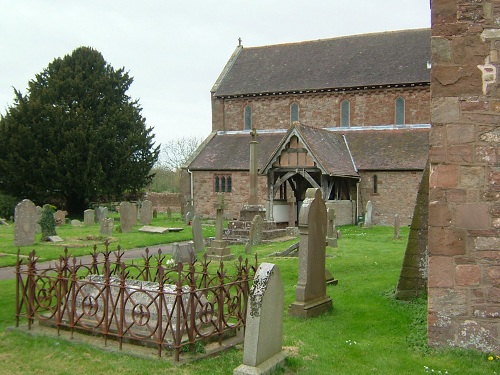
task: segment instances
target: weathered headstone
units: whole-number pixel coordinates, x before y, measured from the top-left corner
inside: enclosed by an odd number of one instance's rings
[[[193,235],[194,248],[196,252],[203,251],[204,249],[204,243],[203,232],[200,219],[197,215],[195,215],[192,220],[192,237]]]
[[[243,360],[243,364],[234,370],[233,375],[260,374],[267,374],[273,371],[277,366],[283,366],[286,357],[282,349],[283,333],[283,321],[284,289],[279,270],[276,265],[268,263],[262,263],[257,270],[250,293],[246,319]]]
[[[76,227],[80,227],[84,225],[83,224],[80,220],[74,219],[72,220],[71,221],[71,225]]]
[[[153,217],[155,220],[158,216],[158,211],[155,207],[155,209],[153,209]]]
[[[152,213],[152,202],[148,200],[144,200],[141,204],[140,211],[140,221],[142,225],[148,225],[151,223],[153,214]]]
[[[394,231],[394,239],[399,239],[400,237],[400,222],[399,215],[397,214],[395,214]]]
[[[217,193],[217,202],[213,205],[216,210],[216,239],[211,241],[211,246],[207,250],[207,254],[209,258],[220,260],[230,260],[234,258],[234,254],[231,254],[230,248],[227,247],[227,241],[223,240],[224,208],[224,197],[223,193]]]
[[[253,245],[258,245],[262,243],[262,241],[264,222],[263,217],[259,215],[255,215],[254,219],[253,219],[250,227],[249,240],[246,245],[245,250],[247,254],[251,253],[251,249]]]
[[[89,226],[95,224],[95,211],[92,209],[88,209],[84,211],[84,224],[85,226]]]
[[[326,207],[322,197],[321,190],[317,188],[309,188],[306,192],[306,196],[299,213],[299,230],[300,234],[299,251],[299,270],[298,281],[296,289],[296,301],[291,304],[288,310],[289,315],[310,318],[321,314],[332,308],[332,301],[330,297],[326,295],[325,266],[326,244]]]
[[[107,218],[108,216],[108,209],[107,207],[99,206],[99,207],[95,209],[95,219],[96,223],[100,223],[101,221],[102,220]]]
[[[190,225],[192,221],[193,215],[194,214],[190,211],[189,210],[186,214],[185,219],[185,225]]]
[[[172,211],[170,207],[168,207],[167,210],[167,219],[170,220],[172,219]]]
[[[114,219],[112,218],[101,218],[100,221],[100,234],[108,236],[111,236],[113,232],[114,224]]]
[[[39,222],[40,222],[43,208],[39,206],[36,206],[36,233],[41,233],[41,226]]]
[[[191,263],[195,260],[196,256],[195,254],[193,241],[190,241],[186,243],[175,243],[171,246],[173,247],[172,258],[176,263]]]
[[[336,247],[338,246],[337,237],[337,232],[335,224],[335,210],[332,208],[328,208],[327,211],[327,242],[328,246],[332,247]]]
[[[368,201],[366,207],[364,223],[364,227],[366,227],[368,228],[372,226],[372,217],[373,205],[371,201]]]
[[[14,246],[29,246],[34,244],[35,240],[36,225],[37,215],[37,210],[35,204],[31,201],[27,199],[24,199],[16,205],[15,210],[14,241]]]
[[[66,211],[58,210],[54,213],[54,217],[56,225],[59,226],[64,225],[66,221],[66,215],[69,213]]]
[[[130,232],[133,226],[135,225],[136,221],[136,211],[134,210],[134,206],[132,203],[128,202],[122,202],[120,205],[120,224],[122,233],[126,233]]]

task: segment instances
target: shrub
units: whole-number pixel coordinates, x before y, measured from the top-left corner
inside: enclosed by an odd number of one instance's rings
[[[18,202],[17,198],[13,196],[1,193],[0,194],[0,217],[4,218],[9,219],[14,216],[15,208]]]

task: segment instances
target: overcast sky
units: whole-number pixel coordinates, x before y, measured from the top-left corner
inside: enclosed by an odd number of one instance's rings
[[[97,49],[115,69],[123,67],[135,78],[128,95],[140,102],[148,125],[154,128],[156,142],[161,143],[182,137],[206,137],[211,130],[210,90],[241,38],[244,47],[249,47],[330,38],[347,35],[394,30],[430,27],[430,15],[429,0],[231,0],[141,0],[0,0],[0,113],[5,114],[7,107],[13,104],[13,87],[25,93],[29,81],[57,57],[62,57],[80,46],[89,46]]]

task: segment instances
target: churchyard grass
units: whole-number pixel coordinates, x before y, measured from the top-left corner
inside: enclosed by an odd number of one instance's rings
[[[183,228],[182,232],[171,232],[163,234],[138,232],[138,229],[143,226],[139,223],[133,227],[131,232],[122,234],[119,230],[119,214],[113,212],[108,216],[114,218],[115,226],[112,237],[108,238],[100,234],[100,228],[99,224],[88,226],[75,227],[68,224],[56,227],[57,235],[62,238],[63,242],[52,243],[40,241],[41,233],[36,234],[34,246],[17,247],[13,245],[13,239],[14,225],[8,226],[0,226],[0,254],[6,254],[0,257],[0,267],[15,266],[18,248],[21,255],[27,255],[34,249],[41,261],[58,259],[67,245],[70,255],[78,256],[87,255],[93,250],[93,246],[97,244],[97,251],[104,250],[103,244],[107,239],[110,243],[109,249],[115,251],[119,245],[123,249],[129,249],[149,246],[151,250],[156,252],[158,248],[154,245],[185,241],[192,239],[191,227],[185,225],[179,213],[172,213],[172,219],[168,219],[166,214],[159,214],[150,225],[154,226],[176,228]],[[204,237],[215,236],[215,228],[211,225],[203,225],[203,231]]]
[[[429,348],[426,343],[426,300],[422,299],[406,302],[396,300],[393,295],[398,279],[409,229],[401,227],[401,239],[394,241],[392,227],[375,227],[367,229],[349,226],[341,228],[342,234],[338,248],[327,247],[326,267],[339,281],[337,286],[327,286],[327,294],[333,298],[333,309],[324,315],[307,320],[288,316],[287,307],[294,301],[297,279],[298,257],[266,257],[271,253],[285,249],[295,241],[253,247],[261,262],[276,263],[280,270],[285,290],[283,347],[288,356],[285,369],[277,374],[366,374],[370,373],[389,374],[500,374],[500,360],[489,361],[485,353],[455,349],[439,350]],[[116,343],[110,342],[105,350],[101,341],[95,347],[70,338],[63,332],[59,338],[32,336],[6,327],[15,325],[15,282],[0,281],[0,374],[108,374],[112,373],[129,374],[230,374],[242,362],[243,346],[238,346],[212,358],[206,358],[179,366],[165,359],[139,357],[118,351]],[[244,246],[231,246],[232,253],[245,256]]]

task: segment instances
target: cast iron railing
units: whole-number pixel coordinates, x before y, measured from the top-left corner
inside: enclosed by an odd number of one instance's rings
[[[62,329],[69,330],[71,334],[82,331],[102,335],[106,345],[110,337],[116,339],[121,350],[124,340],[144,344],[155,345],[159,357],[165,349],[174,352],[176,362],[183,348],[192,350],[198,341],[217,341],[221,344],[225,336],[245,326],[245,321],[249,291],[257,266],[257,256],[253,265],[240,257],[235,263],[235,268],[230,273],[223,262],[209,260],[205,254],[202,260],[187,264],[169,265],[160,249],[157,255],[150,255],[147,248],[140,262],[127,264],[122,261],[123,251],[110,252],[106,243],[105,251],[98,253],[95,246],[91,263],[85,264],[68,255],[68,250],[51,266],[37,268],[38,256],[32,251],[25,262],[18,256],[16,271],[16,325],[19,326],[21,318],[27,318],[29,330],[35,320],[56,327],[58,332]]]

